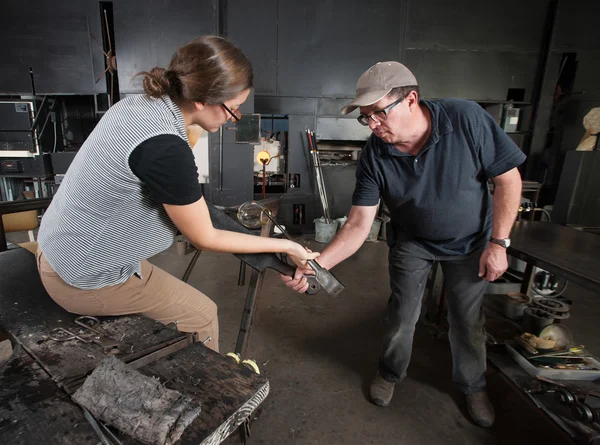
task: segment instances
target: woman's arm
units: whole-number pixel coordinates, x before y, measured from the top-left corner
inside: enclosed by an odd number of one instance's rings
[[[261,253],[265,252],[278,253],[287,253],[297,266],[304,266],[307,260],[315,258],[320,254],[309,252],[299,244],[286,239],[278,239],[261,237],[217,229],[213,227],[208,208],[204,198],[188,205],[175,205],[163,204],[168,215],[185,237],[198,249],[209,251],[231,253]]]

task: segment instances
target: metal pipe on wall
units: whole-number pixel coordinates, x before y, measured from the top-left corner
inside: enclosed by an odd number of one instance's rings
[[[525,146],[529,148],[528,156],[542,153],[544,148],[544,143],[548,129],[548,122],[542,126],[542,120],[549,116],[543,116],[540,109],[542,100],[542,93],[545,79],[549,69],[548,65],[550,52],[555,33],[558,4],[558,0],[551,0],[548,5],[537,68],[532,97],[533,108],[529,126],[529,130],[525,138]],[[535,174],[535,169],[540,162],[534,163],[530,161],[527,165],[525,176],[528,179]],[[533,145],[534,141],[539,141],[539,148]]]

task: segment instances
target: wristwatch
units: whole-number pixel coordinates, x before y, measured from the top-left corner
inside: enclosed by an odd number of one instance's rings
[[[511,242],[510,239],[510,238],[501,239],[490,237],[489,241],[496,244],[501,246],[505,248],[507,248],[509,247]]]

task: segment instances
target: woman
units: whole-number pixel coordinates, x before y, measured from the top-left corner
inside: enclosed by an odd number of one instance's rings
[[[277,252],[287,253],[298,266],[318,255],[289,240],[271,239],[213,229],[199,181],[193,155],[186,134],[186,128],[195,124],[210,132],[215,132],[230,119],[239,119],[239,107],[248,98],[253,79],[251,65],[241,51],[224,38],[205,35],[178,49],[167,70],[158,67],[142,74],[145,94],[127,97],[111,107],[82,146],[69,169],[41,223],[37,256],[39,272],[46,290],[59,305],[72,313],[101,316],[139,313],[164,323],[176,322],[180,331],[197,333],[201,342],[208,338],[207,346],[218,351],[217,305],[202,293],[149,263],[147,259],[171,246],[178,228],[194,246],[202,250],[235,253]]]

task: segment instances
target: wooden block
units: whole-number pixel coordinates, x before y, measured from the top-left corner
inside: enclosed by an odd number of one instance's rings
[[[139,369],[144,374],[158,378],[167,387],[201,400],[202,408],[200,415],[185,431],[179,443],[183,445],[215,445],[220,443],[233,432],[246,419],[251,416],[253,412],[269,394],[269,382],[264,376],[256,374],[244,366],[207,348],[200,343],[194,343],[188,347]],[[130,445],[130,442],[124,441],[124,445]]]

